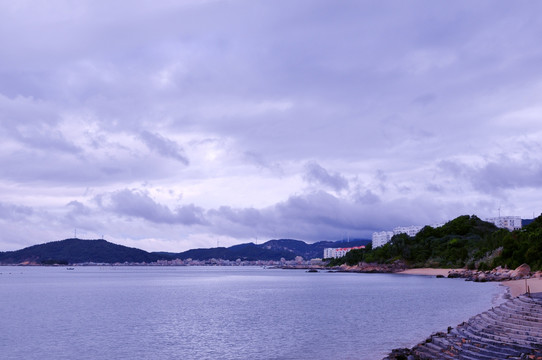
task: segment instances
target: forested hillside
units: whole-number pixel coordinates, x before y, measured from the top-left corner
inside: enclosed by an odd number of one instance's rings
[[[490,223],[483,221],[477,217],[465,215],[457,218],[438,228],[426,226],[413,238],[405,234],[395,235],[388,244],[374,249],[370,247],[364,250],[355,250],[348,253],[345,257],[331,261],[330,265],[337,265],[345,263],[352,265],[362,262],[373,263],[389,263],[399,260],[405,261],[410,267],[427,267],[460,268],[464,267],[483,270],[502,265],[512,269],[526,262],[534,270],[542,269],[542,216],[537,218],[523,229],[511,232],[505,229],[500,229]]]

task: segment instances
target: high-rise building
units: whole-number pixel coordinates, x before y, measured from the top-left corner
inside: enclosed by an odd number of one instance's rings
[[[372,236],[372,248],[376,248],[382,246],[388,242],[390,241],[394,234],[394,232],[392,231],[382,231],[380,232],[374,232]]]
[[[345,256],[347,252],[348,252],[355,249],[363,249],[366,247],[364,246],[356,246],[358,247],[340,248],[325,248],[324,251],[323,258],[339,258]]]
[[[520,216],[501,216],[497,217],[491,218],[486,218],[485,221],[490,222],[494,224],[498,227],[501,228],[505,228],[511,231],[517,230],[522,228],[522,220]]]

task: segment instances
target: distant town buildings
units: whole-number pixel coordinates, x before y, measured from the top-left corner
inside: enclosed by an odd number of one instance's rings
[[[485,221],[495,224],[497,227],[501,228],[505,228],[511,231],[517,230],[522,228],[522,220],[520,216],[500,216],[498,217],[490,218],[486,218]]]
[[[363,249],[366,247],[364,246],[356,246],[358,247],[340,248],[325,248],[323,258],[339,258],[345,256],[347,252],[348,252],[355,249]]]

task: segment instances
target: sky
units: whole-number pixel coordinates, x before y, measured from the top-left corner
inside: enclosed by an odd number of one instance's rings
[[[507,214],[529,219],[542,213],[542,67],[542,1],[465,0],[449,1],[419,0],[297,0],[59,1],[0,1],[0,251],[15,250],[35,244],[75,237],[108,241],[149,251],[181,251],[290,237],[308,242],[349,238],[370,238],[373,232],[403,226],[442,223],[461,215],[476,215],[483,218]]]

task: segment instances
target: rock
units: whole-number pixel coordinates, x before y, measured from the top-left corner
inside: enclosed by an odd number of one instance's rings
[[[530,274],[531,270],[529,265],[527,264],[522,264],[513,271],[510,274],[510,278],[515,279],[521,279],[530,276]]]
[[[382,360],[415,360],[420,359],[412,354],[412,350],[407,348],[401,348],[399,349],[393,349],[391,353],[386,357]]]

